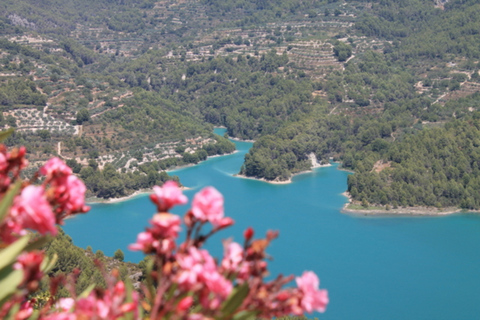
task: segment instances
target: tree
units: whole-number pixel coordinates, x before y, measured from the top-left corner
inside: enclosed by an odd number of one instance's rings
[[[88,109],[84,108],[83,108],[79,110],[76,115],[76,123],[80,125],[84,122],[89,121],[90,119],[90,115]]]
[[[122,250],[121,249],[117,249],[114,254],[113,258],[115,259],[123,262],[124,260],[124,254]]]
[[[352,55],[352,47],[349,45],[339,41],[335,44],[334,49],[334,54],[340,62],[345,61]]]
[[[50,139],[51,138],[51,134],[50,131],[46,130],[38,130],[37,133],[41,139],[45,141]]]
[[[8,125],[11,127],[17,127],[16,120],[16,118],[10,115],[8,115],[6,120]]]

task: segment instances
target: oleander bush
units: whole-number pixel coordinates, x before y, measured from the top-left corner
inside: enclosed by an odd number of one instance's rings
[[[284,287],[295,277],[279,276],[273,280],[266,281],[268,270],[266,248],[279,234],[275,231],[268,231],[264,239],[255,239],[252,227],[244,231],[243,245],[229,240],[224,241],[224,257],[220,260],[214,259],[202,245],[214,234],[232,225],[234,221],[224,215],[223,197],[214,187],[206,187],[195,195],[191,207],[182,218],[169,212],[175,205],[186,204],[188,200],[175,181],[167,181],[161,186],[154,186],[150,198],[158,208],[146,230],[138,235],[136,242],[128,247],[132,250],[139,250],[149,256],[145,268],[145,282],[139,290],[134,290],[130,282],[121,280],[121,271],[115,270],[103,276],[101,285],[90,285],[78,294],[79,269],[74,269],[70,275],[47,276],[56,265],[57,255],[47,256],[41,248],[48,240],[47,235],[54,236],[58,233],[57,225],[62,223],[66,217],[89,211],[84,201],[86,188],[82,181],[73,174],[71,169],[59,158],[49,159],[30,179],[25,179],[22,174],[28,164],[25,147],[9,149],[0,144],[0,319],[45,319],[49,320],[80,319],[248,319],[279,317],[287,315],[299,316],[315,311],[324,312],[328,302],[327,290],[319,290],[319,278],[309,270],[296,279],[297,288]],[[41,281],[49,283],[49,291],[37,296]],[[179,233],[182,228],[186,230],[184,242],[178,243]],[[102,253],[97,251],[101,270]],[[10,132],[0,134],[3,140]],[[68,294],[59,295],[59,289]]]

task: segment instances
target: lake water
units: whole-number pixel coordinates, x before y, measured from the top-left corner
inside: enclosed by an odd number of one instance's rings
[[[224,194],[226,214],[235,220],[236,224],[212,239],[207,246],[216,257],[221,257],[221,239],[231,237],[242,242],[242,231],[249,226],[255,227],[256,235],[263,237],[268,229],[280,230],[280,236],[267,251],[275,258],[269,264],[272,275],[280,273],[300,275],[304,270],[313,270],[320,276],[321,287],[329,290],[330,302],[326,313],[312,315],[325,319],[480,319],[480,216],[464,214],[441,217],[361,217],[342,214],[340,210],[347,200],[340,194],[346,190],[347,173],[337,169],[336,165],[294,177],[290,185],[275,185],[231,176],[239,171],[245,155],[252,143],[236,142],[238,152],[231,155],[211,158],[201,164],[172,172],[180,177],[182,183],[192,189],[185,192],[189,199],[204,186],[211,185]],[[76,245],[86,248],[89,244],[94,251],[99,250],[110,256],[119,248],[124,251],[126,261],[140,261],[143,254],[128,251],[127,245],[134,242],[137,234],[145,228],[155,209],[145,194],[125,202],[112,204],[94,204],[90,213],[68,220],[64,228]],[[187,206],[178,207],[176,213],[183,214]]]

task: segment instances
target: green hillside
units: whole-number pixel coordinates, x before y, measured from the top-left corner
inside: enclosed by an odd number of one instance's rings
[[[232,147],[224,140],[211,134],[213,126],[225,126],[230,137],[257,140],[246,157],[241,174],[271,180],[288,180],[292,174],[311,168],[313,158],[320,163],[336,160],[357,173],[348,181],[353,201],[382,205],[480,207],[478,201],[471,196],[472,182],[465,182],[465,172],[475,181],[476,145],[473,132],[462,136],[462,142],[473,147],[461,155],[469,165],[457,174],[446,175],[458,152],[436,153],[428,148],[424,153],[412,152],[412,160],[394,160],[395,150],[411,150],[424,137],[455,143],[461,133],[451,128],[475,128],[479,82],[479,5],[473,1],[451,1],[438,5],[431,1],[318,1],[282,0],[266,2],[250,1],[102,1],[90,2],[21,0],[3,2],[0,20],[0,102],[3,113],[0,122],[4,127],[17,126],[17,131],[7,143],[26,145],[31,152],[31,161],[40,163],[55,154],[65,158],[82,175],[93,194],[104,197],[120,196],[168,179],[162,169],[197,162],[212,154],[230,152]],[[447,180],[441,180],[443,191],[413,197],[415,186],[432,191],[436,180],[421,163],[437,161],[436,172],[443,172]],[[422,178],[406,179],[402,170],[417,172]],[[396,191],[385,191],[396,185]]]

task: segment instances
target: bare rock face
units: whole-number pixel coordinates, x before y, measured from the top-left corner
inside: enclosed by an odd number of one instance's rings
[[[134,288],[137,290],[139,290],[141,286],[141,280],[143,273],[141,272],[137,272],[129,276],[130,279],[132,283]]]
[[[315,154],[315,153],[311,152],[313,153],[308,154],[308,157],[311,162],[312,166],[312,168],[315,168],[320,166],[320,163],[319,165],[318,160]]]
[[[34,30],[37,30],[37,26],[33,22],[29,22],[27,19],[23,18],[16,14],[12,14],[8,16],[8,17],[13,25],[18,26],[19,26]]]

